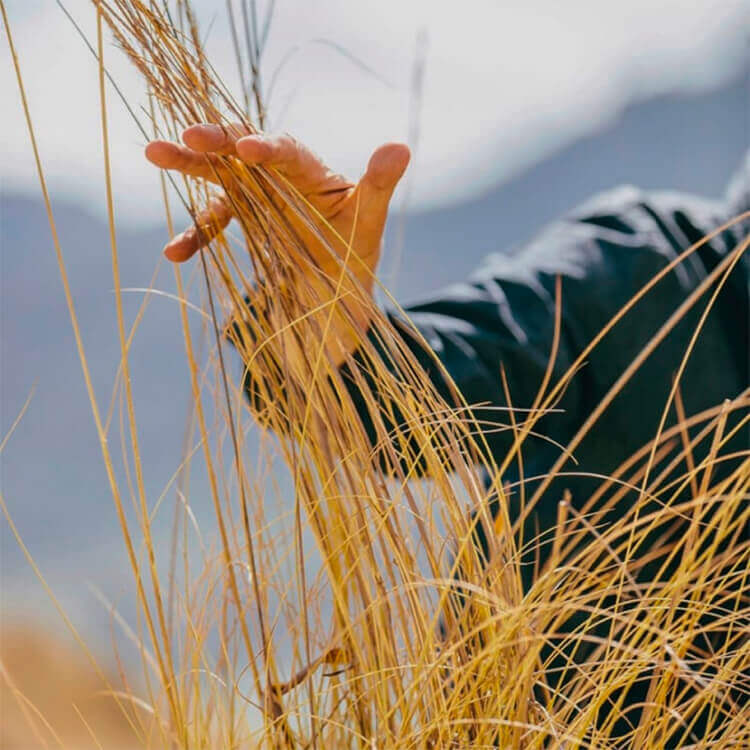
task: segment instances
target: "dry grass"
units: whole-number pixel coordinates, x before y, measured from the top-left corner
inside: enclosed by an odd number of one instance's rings
[[[139,598],[144,685],[137,696],[153,713],[153,721],[131,712],[141,745],[151,747],[654,748],[693,743],[696,726],[702,727],[704,748],[750,745],[748,607],[750,459],[737,455],[732,471],[720,473],[723,449],[750,417],[748,394],[666,429],[589,498],[562,499],[549,554],[524,592],[521,567],[525,520],[543,495],[547,481],[527,500],[523,518],[507,517],[503,479],[540,417],[552,408],[590,347],[558,384],[545,380],[532,410],[499,415],[514,429],[515,447],[499,466],[489,456],[469,409],[446,404],[359,282],[362,271],[349,238],[339,236],[280,175],[225,157],[221,174],[242,231],[237,238],[216,230],[203,213],[195,228],[213,238],[200,257],[205,303],[216,343],[206,373],[196,356],[183,277],[175,267],[194,400],[197,441],[210,481],[218,533],[217,550],[202,545],[185,500],[178,567],[165,577],[165,551],[156,549],[150,532],[155,507],[143,490],[135,404],[129,389],[127,332],[117,294],[122,353],[122,384],[134,477],[132,493],[117,484],[106,439],[107,423],[89,392]],[[106,23],[144,77],[154,102],[150,130],[168,138],[194,122],[241,123],[252,130],[263,108],[258,90],[240,106],[208,65],[188,3],[177,2],[171,17],[159,3],[116,0],[97,3],[105,160],[107,149],[102,23]],[[267,440],[259,464],[251,465],[243,442],[253,416],[225,367],[221,343],[228,330],[257,390],[264,424],[279,440]],[[696,304],[711,304],[744,246],[727,258],[661,329],[567,448],[570,452],[659,340]],[[375,451],[345,385],[329,333],[334,320],[359,342],[360,358],[347,364],[372,414],[378,443]],[[273,460],[283,460],[293,480],[293,513],[274,513],[263,499],[273,488]],[[177,192],[195,217],[211,202],[209,186],[196,180],[182,183]],[[472,542],[478,522],[494,528],[487,563]],[[352,300],[373,309],[369,336],[350,314]],[[308,252],[312,241],[329,249],[325,272]],[[646,706],[635,712],[625,693],[641,683]],[[249,24],[248,57],[257,63],[258,40]],[[711,445],[705,460],[692,461],[699,442]],[[115,290],[120,289],[114,231],[112,251]],[[489,490],[478,478],[481,465],[495,478]],[[500,511],[493,525],[488,504],[498,495]],[[636,295],[632,304],[658,284],[669,268]],[[632,500],[613,518],[610,510],[627,495]],[[128,522],[129,493],[138,523]],[[264,314],[250,316],[245,296]],[[218,437],[209,418],[219,414]],[[564,454],[548,479],[564,467]],[[198,549],[197,569],[188,548]]]

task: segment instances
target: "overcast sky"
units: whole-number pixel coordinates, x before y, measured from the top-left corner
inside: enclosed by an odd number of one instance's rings
[[[362,171],[371,149],[386,140],[408,140],[415,109],[412,83],[415,58],[424,57],[424,88],[419,117],[420,135],[412,179],[412,205],[416,207],[460,200],[478,192],[614,117],[629,102],[654,94],[715,86],[747,65],[750,42],[750,0],[630,0],[626,2],[526,0],[466,0],[461,3],[432,0],[278,0],[263,64],[267,85],[283,59],[270,100],[272,128],[287,130],[310,143],[336,169],[355,177]],[[8,8],[46,171],[54,192],[102,209],[102,163],[96,63],[53,0],[8,0]],[[157,222],[162,213],[154,171],[142,160],[143,140],[114,95],[110,99],[110,122],[119,216],[131,224]],[[0,86],[4,98],[0,152],[4,191],[35,191],[37,183],[6,41],[0,47]],[[231,85],[237,78],[222,0],[196,0],[204,30],[210,28],[207,48],[216,68]],[[133,104],[143,102],[141,81],[111,44],[104,59]],[[90,0],[66,0],[66,5],[94,40],[94,14]],[[362,67],[333,48],[346,48],[362,62]]]

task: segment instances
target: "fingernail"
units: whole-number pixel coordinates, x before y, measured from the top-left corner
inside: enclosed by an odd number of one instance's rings
[[[198,131],[205,133],[205,132],[218,133],[224,133],[221,127],[215,124],[211,123],[197,123],[192,125],[191,125],[184,129],[183,133],[190,133]]]
[[[164,254],[168,259],[173,260],[173,252],[176,247],[184,240],[186,236],[186,232],[183,232],[174,236],[165,246],[163,250]]]
[[[152,141],[147,144],[144,150],[145,157],[152,163],[157,163],[158,145],[156,142]]]
[[[267,158],[271,155],[271,139],[266,136],[258,134],[258,135],[253,134],[245,137],[239,140],[236,145],[237,151],[240,155],[244,151],[249,147],[253,149],[252,156],[255,161],[260,162]],[[257,146],[266,147],[259,150]]]
[[[225,136],[223,130],[220,126],[213,124],[197,124],[187,127],[183,132],[182,137],[183,141],[186,145],[191,146],[191,142],[197,136],[203,143],[208,138],[216,144],[223,142]]]

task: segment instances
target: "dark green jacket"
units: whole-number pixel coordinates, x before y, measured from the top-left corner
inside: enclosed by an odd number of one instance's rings
[[[468,403],[507,407],[499,372],[503,364],[514,408],[531,407],[544,374],[552,345],[555,316],[555,278],[562,279],[562,330],[552,383],[556,382],[591,340],[643,285],[692,244],[750,207],[750,153],[722,203],[670,192],[646,192],[627,186],[601,194],[544,229],[518,252],[494,254],[465,283],[453,284],[405,310],[447,369]],[[715,266],[749,234],[750,219],[721,232],[667,275],[595,348],[557,406],[561,412],[544,417],[534,429],[564,446],[651,337]],[[673,380],[710,293],[704,297],[647,360],[574,453],[578,466],[569,461],[563,471],[608,474],[654,436]],[[749,259],[746,253],[732,274],[706,322],[681,382],[681,396],[689,416],[737,395],[749,386]],[[571,489],[574,501],[583,502],[598,480],[566,475],[550,488],[549,499],[540,506],[543,529],[551,519],[564,487]],[[531,436],[523,451],[527,477],[546,472],[561,452],[552,443]],[[452,400],[437,370],[397,314],[389,313],[390,319],[448,399]],[[501,460],[511,444],[512,431],[492,431],[486,436],[494,456]],[[363,400],[352,383],[350,392],[373,439],[375,435]],[[509,419],[496,409],[476,416],[497,423]],[[747,431],[740,440],[747,445]]]
[[[645,192],[626,186],[598,196],[545,229],[518,252],[493,255],[464,283],[452,285],[405,310],[445,367],[469,404],[484,403],[506,408],[500,371],[504,367],[514,408],[531,407],[547,367],[555,326],[555,277],[561,277],[561,338],[552,383],[558,380],[587,345],[634,294],[683,251],[737,215],[750,209],[750,153],[722,203],[668,192]],[[541,533],[554,526],[557,504],[566,488],[571,490],[574,504],[582,504],[601,481],[581,473],[607,475],[654,437],[677,370],[710,296],[710,290],[657,348],[614,401],[574,453],[579,465],[568,462],[563,471],[572,472],[555,480],[538,505],[535,520]],[[630,363],[678,307],[731,251],[750,235],[750,220],[746,219],[720,233],[664,277],[593,350],[557,405],[561,412],[545,416],[534,429],[565,446]],[[744,391],[749,386],[750,260],[745,252],[708,317],[680,382],[686,415],[696,414]],[[532,476],[547,473],[561,450],[543,439],[530,438],[524,450],[525,475]],[[437,369],[397,314],[389,313],[392,323],[449,401],[453,400]],[[511,444],[512,431],[491,431],[486,435],[494,456],[501,461]],[[364,401],[347,371],[342,373],[373,442],[376,436]],[[631,688],[625,705],[637,706],[646,698],[647,679]],[[748,450],[750,436],[745,429],[727,450]],[[502,412],[474,410],[479,419],[509,422]],[[706,719],[703,715],[692,731],[702,737]],[[510,518],[517,514],[517,492],[511,496]],[[525,586],[531,583],[532,567],[524,565]],[[486,531],[477,525],[478,542],[484,546]],[[674,406],[667,424],[674,424]]]
[[[405,310],[441,361],[469,404],[484,403],[507,408],[499,369],[504,366],[514,408],[531,407],[542,381],[552,346],[555,317],[555,277],[562,279],[562,332],[552,383],[557,381],[586,346],[639,289],[683,251],[727,221],[750,208],[747,186],[750,178],[750,153],[722,203],[670,192],[646,192],[627,186],[599,195],[541,231],[531,242],[517,252],[492,255],[465,283],[453,284]],[[721,232],[668,274],[595,348],[557,406],[564,411],[543,418],[535,430],[565,445],[652,336],[716,265],[748,235],[750,219]],[[608,474],[654,436],[676,372],[710,295],[710,290],[649,358],[615,400],[575,452],[578,467],[569,462],[564,470]],[[737,395],[749,386],[750,258],[746,252],[732,274],[704,326],[680,383],[686,414],[692,415]],[[523,452],[528,476],[545,473],[561,452],[552,443],[530,437]],[[487,437],[494,455],[501,460],[511,444],[512,430],[492,431]],[[581,501],[594,480],[569,476],[563,481]],[[422,348],[395,314],[388,315],[418,357]],[[484,415],[492,422],[510,422],[496,409]],[[421,356],[434,380],[442,385],[441,375]],[[351,388],[365,419],[369,422],[363,402]]]

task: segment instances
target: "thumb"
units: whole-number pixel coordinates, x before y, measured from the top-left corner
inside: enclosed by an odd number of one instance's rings
[[[409,147],[400,143],[386,143],[375,150],[370,159],[365,173],[358,184],[359,199],[358,222],[364,231],[383,231],[390,201],[397,184],[405,172],[410,159]]]

